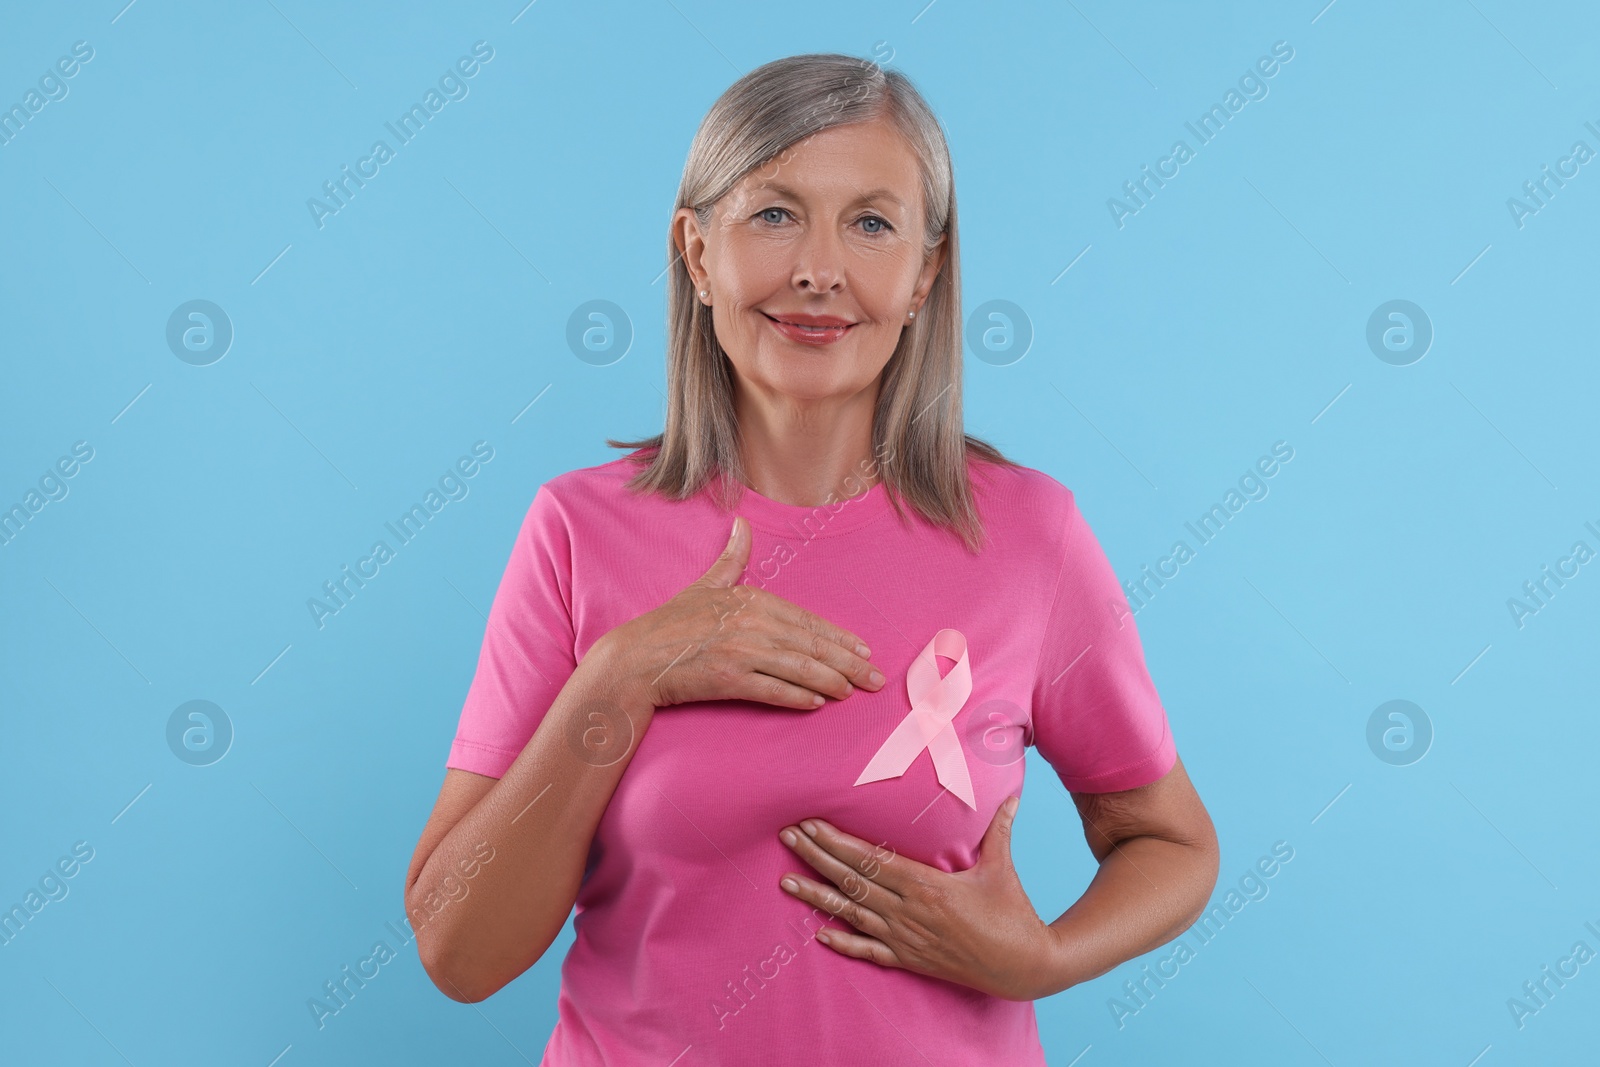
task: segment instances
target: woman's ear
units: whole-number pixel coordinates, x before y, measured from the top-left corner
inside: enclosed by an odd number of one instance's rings
[[[941,235],[933,251],[927,256],[912,296],[913,303],[918,307],[923,306],[939,273],[942,269],[948,250],[947,235]]]
[[[706,288],[707,273],[704,267],[703,260],[706,243],[696,215],[692,209],[685,207],[678,210],[673,217],[671,234],[674,245],[683,259],[691,280],[697,290]]]

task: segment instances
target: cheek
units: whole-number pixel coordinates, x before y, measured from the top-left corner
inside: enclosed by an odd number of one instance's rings
[[[886,250],[872,255],[863,256],[854,276],[857,299],[863,310],[875,321],[890,325],[900,325],[911,305],[911,294],[917,283],[919,264],[901,250]]]
[[[774,238],[763,239],[754,235],[740,234],[724,239],[713,267],[714,275],[729,293],[742,293],[753,300],[768,297],[775,288],[787,285],[793,269],[793,251],[787,242]]]

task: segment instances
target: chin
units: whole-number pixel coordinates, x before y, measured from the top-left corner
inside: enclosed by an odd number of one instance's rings
[[[828,366],[817,352],[779,352],[771,351],[763,354],[753,369],[756,373],[749,376],[761,389],[799,399],[820,399],[847,391],[849,375],[836,365]]]

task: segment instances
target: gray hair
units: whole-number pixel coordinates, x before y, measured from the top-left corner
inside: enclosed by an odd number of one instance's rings
[[[873,466],[895,509],[903,521],[902,499],[931,524],[951,531],[975,554],[983,545],[983,529],[968,476],[968,456],[1003,466],[1017,466],[992,445],[964,433],[962,418],[962,326],[956,202],[949,150],[940,123],[906,76],[865,59],[838,54],[820,53],[785,57],[756,68],[732,84],[710,108],[691,143],[674,209],[691,208],[704,226],[710,221],[715,204],[748,173],[797,143],[831,127],[883,118],[906,138],[920,164],[924,205],[923,254],[932,254],[942,236],[947,240],[946,258],[917,317],[904,330],[884,371],[872,426]],[[711,308],[698,301],[686,266],[673,268],[680,255],[669,233],[666,341],[668,400],[663,433],[637,441],[606,440],[610,447],[640,450],[634,458],[643,468],[627,482],[628,489],[656,491],[674,500],[686,499],[715,478],[714,498],[725,511],[735,509],[744,479],[733,396],[733,368],[715,336]]]

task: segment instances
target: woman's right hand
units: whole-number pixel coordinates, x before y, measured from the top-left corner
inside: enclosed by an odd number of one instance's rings
[[[666,603],[615,628],[602,639],[612,645],[610,663],[656,707],[715,699],[741,699],[808,711],[821,704],[825,696],[843,700],[857,686],[874,692],[882,687],[885,678],[866,660],[865,645],[856,635],[772,593],[739,583],[748,562],[752,538],[747,521],[737,517],[726,548],[707,572]]]

